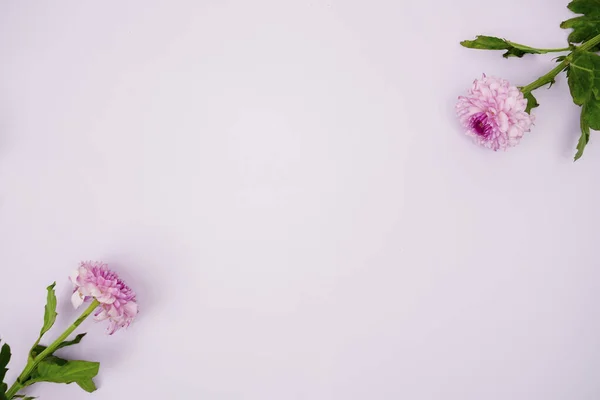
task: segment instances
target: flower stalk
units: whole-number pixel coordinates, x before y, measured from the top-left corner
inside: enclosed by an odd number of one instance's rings
[[[60,344],[68,338],[81,324],[85,320],[97,309],[100,304],[95,298],[88,307],[83,312],[77,320],[70,326],[51,344],[44,350],[34,358],[30,359],[22,372],[6,393],[6,397],[10,400],[25,386],[27,380],[38,365],[42,361],[56,350]]]
[[[32,399],[19,393],[24,389],[38,382],[48,382],[62,384],[75,384],[90,394],[98,389],[94,381],[100,370],[100,363],[93,361],[65,359],[55,354],[57,350],[80,343],[87,333],[77,334],[73,339],[67,339],[92,313],[97,322],[108,321],[107,334],[112,335],[118,330],[127,328],[133,321],[138,313],[138,306],[135,293],[115,272],[109,269],[107,263],[87,261],[81,262],[79,266],[69,277],[75,288],[70,299],[75,309],[83,306],[83,311],[75,321],[48,346],[38,344],[44,336],[55,325],[57,314],[56,310],[58,302],[55,291],[56,281],[46,288],[47,293],[43,324],[38,337],[27,354],[27,364],[10,387],[3,381],[12,355],[9,346],[6,342],[0,348],[0,400]]]

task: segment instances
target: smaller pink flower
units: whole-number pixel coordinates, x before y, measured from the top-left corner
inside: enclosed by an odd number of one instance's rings
[[[106,332],[111,335],[118,329],[128,327],[138,313],[138,307],[135,294],[113,271],[109,270],[107,265],[99,262],[82,262],[79,267],[70,277],[70,279],[74,285],[74,292],[71,299],[74,307],[77,308],[85,302],[96,299],[100,304],[95,314],[95,320],[100,321],[109,319],[109,325]]]
[[[475,142],[482,146],[496,151],[500,149],[505,150],[518,144],[525,132],[529,132],[533,122],[533,117],[525,112],[527,101],[520,90],[505,80],[493,77],[487,77],[483,75],[482,79],[475,80],[467,96],[460,96],[456,108],[458,117],[466,130],[466,134],[474,138]]]

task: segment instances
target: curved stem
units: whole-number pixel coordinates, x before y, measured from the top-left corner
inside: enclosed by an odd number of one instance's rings
[[[78,328],[81,323],[94,312],[94,311],[99,305],[99,303],[95,298],[89,306],[74,323],[70,326],[51,344],[43,351],[32,360],[28,362],[24,369],[15,382],[6,393],[7,400],[11,400],[24,386],[26,381],[34,370],[42,360],[53,353],[57,348],[74,330]]]

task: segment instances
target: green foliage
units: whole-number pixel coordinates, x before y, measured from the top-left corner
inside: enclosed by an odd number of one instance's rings
[[[40,332],[40,338],[48,331],[49,331],[54,324],[57,316],[56,310],[57,304],[57,300],[54,289],[56,282],[53,283],[53,284],[47,287],[47,299],[45,308],[44,319],[44,323],[42,328]]]
[[[572,31],[569,35],[568,39],[570,43],[582,43],[591,39],[600,33],[600,0],[574,0],[569,3],[568,8],[573,12],[581,15],[562,22],[560,26],[565,29],[572,29]],[[598,46],[595,47],[594,52],[599,50]]]
[[[24,385],[28,386],[38,382],[48,382],[69,384],[74,383],[78,384],[82,389],[88,392],[92,392],[97,389],[92,379],[98,374],[100,364],[97,362],[93,362],[77,360],[67,360],[54,356],[49,356],[40,362]]]
[[[49,354],[45,354],[43,359],[37,364],[23,383],[24,386],[28,386],[38,382],[44,382],[63,383],[67,384],[74,383],[78,384],[82,389],[88,392],[94,392],[96,388],[93,378],[98,374],[99,368],[99,363],[79,360],[68,360],[60,358],[54,355],[55,351],[65,347],[77,344],[85,337],[86,333],[82,333],[77,335],[73,340],[66,340],[61,343]],[[57,315],[56,310],[57,302],[54,290],[55,282],[47,288],[47,299],[44,317],[44,324],[40,332],[40,336],[30,351],[29,356],[29,363],[37,362],[36,358],[48,348],[39,344],[40,339],[54,325]],[[0,400],[5,400],[1,396]]]
[[[75,338],[75,339],[68,341],[64,341],[58,345],[55,351],[65,347],[71,346],[80,343],[82,339],[86,336],[86,333],[81,333],[83,334],[78,334]],[[30,354],[30,358],[33,359],[34,358],[47,348],[45,347],[47,346],[39,345],[35,345],[31,350]],[[52,353],[48,355],[53,355],[53,351]]]
[[[527,101],[527,105],[525,111],[526,112],[530,114],[533,108],[538,108],[539,104],[536,99],[531,92],[529,92],[524,94],[524,97]]]
[[[522,57],[526,54],[544,54],[549,52],[545,50],[538,49],[508,41],[504,39],[488,36],[480,35],[474,40],[466,40],[461,42],[460,44],[465,47],[474,49],[493,50],[507,50],[502,56],[506,58],[511,57]]]
[[[581,134],[577,148],[577,152],[574,159],[577,160],[582,156],[590,136],[590,129],[596,130],[600,130],[600,56],[591,52],[575,51],[570,66],[568,77],[568,81],[570,90],[574,103],[582,107],[580,120]]]
[[[47,298],[44,313],[44,321],[43,326],[40,331],[40,334],[38,338],[30,351],[29,358],[30,362],[33,358],[33,354],[35,353],[39,354],[44,349],[40,350],[38,349],[43,346],[38,345],[44,334],[50,330],[54,324],[56,320],[57,315],[56,310],[57,304],[57,300],[54,289],[56,282],[47,287]],[[34,351],[37,349],[38,351]]]
[[[28,386],[37,382],[72,383],[76,383],[84,390],[88,392],[94,392],[96,389],[93,379],[98,373],[100,363],[94,362],[63,359],[55,356],[53,351],[42,360],[33,371],[24,385]],[[86,333],[82,333],[77,335],[73,340],[68,341],[64,341],[57,346],[55,351],[65,347],[77,344],[85,337]],[[38,344],[33,347],[30,354],[31,361],[48,347]]]
[[[91,378],[87,379],[81,379],[76,382],[80,388],[89,393],[93,392],[97,390],[97,388],[94,382]]]
[[[75,339],[68,341],[64,341],[57,346],[56,350],[66,347],[71,346],[77,344],[79,344],[84,337],[85,337],[87,333],[81,333],[76,336]]]
[[[9,345],[5,343],[0,349],[0,400],[5,400],[7,399],[5,394],[8,388],[4,381],[5,376],[8,369],[7,367],[9,363],[11,358],[11,354]]]

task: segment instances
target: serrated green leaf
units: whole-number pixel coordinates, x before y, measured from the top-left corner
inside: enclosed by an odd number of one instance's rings
[[[461,42],[460,44],[465,47],[475,49],[498,50],[504,50],[507,48],[507,44],[505,40],[495,37],[482,35],[478,35],[474,40],[466,40]]]
[[[11,357],[10,346],[6,343],[4,343],[0,349],[0,382],[2,382],[8,369],[7,367],[10,361]]]
[[[574,103],[582,107],[580,119],[581,133],[577,148],[577,152],[574,160],[578,160],[583,154],[585,148],[589,141],[590,135],[590,129],[596,130],[600,130],[600,56],[590,52],[574,51],[568,76],[568,81],[570,90]]]
[[[582,107],[591,97],[595,79],[595,64],[600,58],[588,52],[574,52],[571,64],[571,69],[568,82],[570,90],[574,103]]]
[[[527,105],[525,111],[526,112],[530,114],[533,108],[538,108],[539,104],[534,96],[531,92],[527,92],[529,93],[524,94],[524,97],[527,101]]]
[[[77,360],[67,360],[54,356],[49,356],[39,363],[39,364],[32,373],[30,377],[25,383],[26,386],[39,382],[48,382],[69,384],[76,383],[83,389],[90,392],[96,390],[95,384],[93,383],[93,379],[98,373],[100,364],[97,362],[93,362]]]
[[[4,343],[0,349],[0,400],[7,400],[6,396],[6,392],[8,389],[8,384],[4,383],[4,379],[8,370],[8,364],[10,361],[10,347],[8,343]]]
[[[569,80],[568,81],[571,94],[576,105],[585,106],[583,110],[583,117],[592,130],[600,130],[600,56],[590,52],[575,51],[570,66]]]
[[[56,310],[57,304],[57,300],[54,289],[56,282],[53,283],[53,284],[47,287],[47,299],[45,308],[44,319],[44,324],[40,332],[40,338],[48,331],[49,331],[54,324],[57,316]]]
[[[583,15],[572,18],[561,23],[561,28],[566,29],[572,29],[572,31],[569,35],[568,39],[570,43],[582,43],[592,38],[600,33],[600,0],[574,0],[567,6],[572,12]],[[593,51],[597,51],[600,47],[597,46]]]
[[[0,349],[0,399],[4,400],[6,398],[5,394],[8,388],[4,381],[5,376],[8,369],[7,367],[10,361],[11,357],[10,347],[8,344],[4,343]]]
[[[502,56],[506,58],[511,57],[522,57],[526,54],[544,54],[549,52],[542,49],[536,49],[531,47],[508,41],[508,40],[490,36],[478,35],[475,40],[466,40],[459,43],[464,47],[475,49],[492,50],[507,50]]]
[[[586,108],[584,113],[584,117],[586,122],[592,130],[600,130],[600,100],[594,96],[594,101],[589,101],[591,102],[586,103]]]

